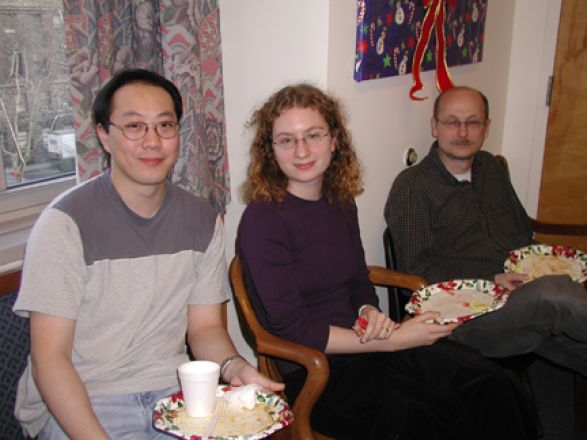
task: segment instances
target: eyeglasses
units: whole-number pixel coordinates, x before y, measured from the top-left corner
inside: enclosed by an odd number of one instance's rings
[[[439,123],[450,129],[455,131],[460,129],[461,125],[464,125],[467,131],[477,131],[486,125],[486,121],[474,120],[461,121],[456,119],[442,120],[436,119]]]
[[[282,149],[286,150],[294,148],[300,140],[303,140],[305,144],[310,146],[319,145],[328,136],[330,136],[330,132],[322,130],[313,130],[310,131],[300,138],[295,137],[290,135],[281,135],[273,140],[273,144]]]
[[[145,137],[148,131],[149,127],[153,127],[156,133],[162,138],[169,139],[178,135],[178,122],[172,121],[163,121],[158,123],[136,122],[129,123],[122,126],[117,125],[108,121],[108,125],[116,128],[122,131],[122,133],[128,140],[139,140]]]

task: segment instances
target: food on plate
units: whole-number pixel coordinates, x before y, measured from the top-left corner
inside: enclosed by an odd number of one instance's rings
[[[443,319],[452,320],[473,314],[485,312],[490,309],[494,299],[486,294],[472,289],[464,289],[459,291],[445,290],[441,291],[431,296],[427,300],[422,301],[420,313],[432,311],[439,312]]]
[[[581,263],[575,260],[559,256],[551,255],[527,255],[516,264],[516,272],[526,273],[531,280],[545,275],[562,274],[566,274],[575,279],[580,279],[582,276],[582,267]]]
[[[205,417],[189,417],[185,411],[185,405],[181,390],[158,401],[153,410],[153,426],[158,430],[163,431],[172,436],[188,440],[201,437],[209,429],[209,425],[216,423],[212,436],[216,438],[228,438],[236,440],[257,440],[265,438],[274,432],[287,426],[293,422],[293,415],[288,404],[280,395],[268,392],[255,383],[243,386],[225,385],[218,385],[216,393],[216,397],[226,402],[218,413]]]
[[[219,419],[217,424],[212,434],[219,437],[232,436],[243,436],[253,434],[264,430],[273,424],[273,420],[271,414],[266,411],[266,407],[262,404],[258,403],[251,409],[228,405]],[[190,435],[201,435],[205,430],[211,417],[196,418],[189,417],[185,411],[181,411],[176,416],[174,420],[176,426],[183,432]]]
[[[504,271],[514,273],[524,273],[528,275],[530,280],[538,278],[547,275],[558,275],[565,274],[570,276],[573,281],[581,283],[587,281],[587,255],[581,251],[566,246],[558,245],[553,245],[533,244],[511,251],[508,255],[504,263]]]

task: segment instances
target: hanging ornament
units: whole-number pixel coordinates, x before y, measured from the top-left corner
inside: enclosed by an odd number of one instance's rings
[[[446,62],[446,46],[444,30],[445,13],[446,1],[454,8],[455,6],[455,0],[423,0],[423,5],[427,10],[424,17],[422,27],[420,38],[418,40],[414,54],[412,68],[413,85],[410,90],[409,95],[412,100],[423,100],[428,98],[422,98],[415,96],[415,93],[421,90],[423,86],[420,76],[421,66],[426,49],[429,43],[433,28],[435,28],[436,42],[436,86],[439,91],[443,92],[453,87],[452,79],[451,79]]]

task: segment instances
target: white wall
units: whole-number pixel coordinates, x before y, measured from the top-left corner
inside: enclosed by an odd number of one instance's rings
[[[290,82],[309,80],[333,93],[343,101],[350,117],[350,127],[365,173],[365,193],[358,198],[362,236],[368,264],[383,264],[382,234],[384,229],[383,209],[390,186],[398,172],[403,168],[401,160],[403,152],[409,146],[415,147],[421,159],[426,154],[432,141],[429,127],[433,100],[436,95],[433,72],[423,72],[424,87],[423,94],[430,98],[422,102],[411,101],[408,96],[412,76],[394,77],[357,83],[352,79],[355,41],[356,0],[256,0],[240,1],[220,0],[228,145],[232,193],[232,201],[226,214],[227,257],[232,259],[237,226],[244,207],[238,198],[238,190],[244,179],[250,133],[243,127],[253,108],[263,102],[270,93]],[[514,33],[513,29],[536,18],[544,20],[544,7],[551,0],[518,0],[514,3],[510,0],[489,0],[483,61],[479,64],[450,68],[454,83],[478,87],[489,97],[493,122],[485,149],[500,153],[504,132],[511,133],[521,115],[518,110],[509,110],[522,99],[531,103],[537,100],[534,90],[524,91],[523,96],[516,99],[509,96],[510,83],[515,85],[526,73],[516,74],[510,71],[510,63],[520,70],[525,64],[516,57],[537,42],[526,38],[525,27]],[[251,359],[251,352],[247,349],[237,325],[233,305],[229,304],[229,330],[238,347]],[[508,154],[513,173],[524,158]],[[381,293],[382,307],[387,307],[386,298]],[[542,4],[535,12],[530,5]]]
[[[244,127],[254,108],[261,104],[272,93],[288,83],[304,80],[310,81],[321,87],[326,87],[328,24],[328,5],[327,1],[307,0],[220,0],[221,29],[228,150],[232,199],[225,217],[227,256],[230,260],[233,256],[237,226],[244,208],[238,197],[238,190],[244,180],[248,161],[248,142],[252,134]],[[232,301],[228,308],[229,331],[241,353],[252,360],[251,350],[246,345],[238,326]]]

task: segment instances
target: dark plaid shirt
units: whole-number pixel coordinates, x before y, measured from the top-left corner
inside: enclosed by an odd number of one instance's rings
[[[481,151],[476,154],[472,169],[472,182],[460,182],[446,170],[437,153],[438,144],[434,143],[429,153],[419,164],[400,173],[392,186],[385,209],[385,218],[393,237],[399,270],[417,274],[424,277],[431,283],[458,278],[480,278],[493,279],[494,275],[503,271],[503,263],[509,251],[532,243],[532,232],[529,219],[515,192],[507,175],[491,153]]]

